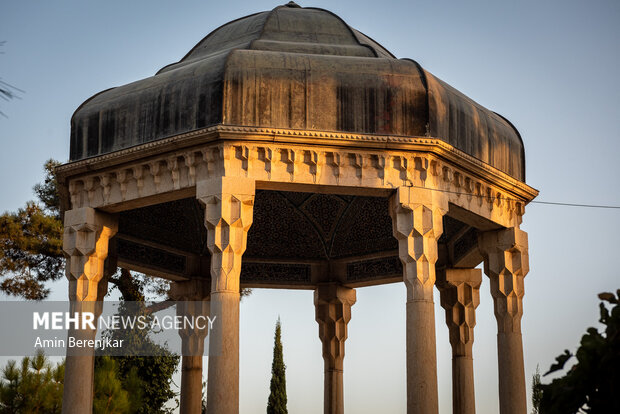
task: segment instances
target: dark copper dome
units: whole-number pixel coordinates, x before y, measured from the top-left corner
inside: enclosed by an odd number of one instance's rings
[[[521,181],[525,181],[524,150],[518,131],[503,117],[481,106],[423,69],[413,60],[396,58],[376,42],[352,28],[331,12],[314,8],[302,8],[292,3],[227,23],[206,36],[180,61],[165,67],[152,77],[101,92],[80,105],[72,119],[70,160],[83,159],[217,124],[361,133],[365,134],[436,137]]]

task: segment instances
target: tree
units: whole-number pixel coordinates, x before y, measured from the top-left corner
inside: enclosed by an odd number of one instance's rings
[[[10,360],[3,369],[0,381],[0,413],[22,414],[37,413],[55,414],[61,413],[64,372],[64,361],[53,366],[41,350],[35,356],[23,358],[19,367],[14,360]],[[127,381],[120,381],[118,373],[118,367],[115,361],[108,357],[103,357],[96,360],[94,384],[93,414],[136,413],[136,407],[141,406],[139,382],[135,373],[131,375],[129,381],[134,381],[135,387],[127,389]]]
[[[53,414],[61,412],[61,405],[63,388],[64,364],[60,363],[53,366],[42,352],[38,352],[34,357],[27,357],[23,358],[18,368],[15,360],[10,360],[2,370],[2,376],[0,380],[0,413],[28,413],[41,412]]]
[[[56,181],[53,173],[55,168],[59,163],[49,159],[45,165],[46,177],[44,183],[35,186],[34,190],[38,197],[38,202],[30,201],[24,207],[13,213],[6,212],[0,216],[0,279],[0,290],[10,295],[17,296],[32,300],[40,300],[46,298],[50,290],[44,286],[45,282],[58,279],[63,276],[64,268],[64,260],[62,250],[62,237],[63,229],[60,217],[59,200],[56,189]]]
[[[179,365],[179,356],[174,354],[164,347],[153,342],[149,335],[148,330],[132,329],[134,330],[109,330],[102,334],[113,340],[122,339],[125,350],[140,349],[142,355],[147,354],[151,356],[113,356],[96,358],[108,358],[116,364],[118,369],[118,375],[122,383],[122,389],[128,391],[130,396],[131,412],[140,414],[169,412],[165,406],[166,402],[176,396],[172,386],[172,376]],[[149,317],[150,313],[145,304],[144,290],[149,285],[146,278],[134,278],[127,269],[121,269],[116,285],[120,290],[122,298],[118,311],[119,314],[143,315]]]
[[[97,357],[95,362],[94,385],[93,414],[128,413],[135,413],[137,408],[142,405],[142,393],[140,389],[140,381],[134,369],[127,378],[121,378],[119,374],[119,370],[117,362],[112,358],[107,356]],[[127,387],[127,383],[134,386]]]
[[[615,294],[609,293],[600,293],[599,298],[604,301],[599,305],[600,311],[600,317],[599,322],[604,325],[605,329],[601,334],[596,328],[590,327],[582,338],[575,355],[577,362],[565,375],[541,386],[543,394],[540,406],[540,414],[605,413],[620,413],[620,341],[620,289]],[[563,354],[557,357],[556,362],[545,375],[564,369],[564,365],[573,355],[567,349]],[[607,304],[611,305],[611,309],[607,308]]]
[[[286,385],[285,372],[286,367],[283,358],[283,349],[281,341],[281,323],[279,318],[278,318],[275,329],[272,369],[272,376],[270,386],[270,392],[267,409],[267,414],[288,414],[287,407]]]
[[[533,406],[532,414],[539,414],[540,404],[542,397],[541,378],[539,368],[539,366],[537,365],[535,374],[533,375],[532,384],[532,408]]]
[[[25,207],[15,212],[6,212],[0,216],[0,292],[30,300],[42,300],[48,296],[49,290],[44,283],[63,278],[65,261],[62,249],[63,228],[55,169],[61,163],[51,159],[44,164],[45,176],[44,181],[33,187],[37,200],[27,202]],[[160,295],[165,293],[169,286],[164,282],[155,282],[154,279],[139,275],[141,286],[145,289]],[[121,291],[135,288],[125,279],[121,279],[122,273],[117,273],[110,278],[109,282]]]

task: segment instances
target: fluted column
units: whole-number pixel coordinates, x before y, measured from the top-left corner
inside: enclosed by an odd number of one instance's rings
[[[403,265],[404,281],[407,288],[406,346],[407,368],[407,414],[438,414],[436,346],[433,289],[435,281],[435,264],[438,258],[437,242],[442,232],[442,216],[447,212],[448,204],[444,193],[421,188],[401,187],[392,198],[390,211],[393,224],[393,233],[399,243],[399,256]]]
[[[239,410],[239,309],[241,260],[246,247],[248,231],[252,223],[255,186],[252,179],[220,177],[213,179],[197,182],[197,198],[205,207],[205,223],[208,234],[207,245],[211,255],[211,304],[210,308],[211,318],[216,318],[216,324],[210,335],[210,351],[208,372],[207,405],[209,414],[237,414]]]
[[[356,293],[354,289],[348,288],[335,283],[318,284],[314,297],[316,320],[319,325],[319,334],[322,344],[324,363],[324,414],[344,414],[343,378],[343,366],[345,351],[345,342],[347,338],[347,325],[351,318],[351,307],[356,301]]]
[[[200,413],[202,405],[202,386],[203,360],[205,339],[208,333],[209,323],[208,319],[210,312],[210,279],[175,282],[171,287],[170,295],[173,300],[177,301],[176,308],[177,315],[182,318],[189,318],[195,322],[194,327],[184,324],[179,331],[182,341],[182,361],[180,403],[180,414]]]
[[[114,217],[97,211],[91,208],[80,208],[66,211],[64,219],[63,252],[67,258],[66,271],[69,287],[70,315],[89,313],[93,314],[95,322],[100,315],[103,307],[103,298],[107,292],[107,285],[110,271],[103,267],[108,254],[108,244],[110,239],[117,231],[117,222]],[[92,412],[94,369],[94,348],[68,349],[66,358],[62,410],[63,414],[83,414]],[[97,330],[87,328],[85,329],[69,329],[68,336],[80,340],[95,340]]]
[[[521,326],[521,320],[523,312],[524,278],[529,270],[528,245],[527,234],[516,227],[507,229],[487,232],[481,234],[479,238],[479,245],[484,257],[484,266],[485,272],[490,279],[491,292],[494,302],[494,311],[498,325],[498,354],[500,414],[525,414],[527,410],[526,405],[526,393]]]
[[[479,304],[479,289],[481,282],[481,271],[477,269],[447,269],[437,273],[437,285],[440,291],[441,306],[445,309],[450,341],[452,348],[452,374],[453,414],[475,414],[475,400],[473,366],[473,350],[475,318],[475,310]]]

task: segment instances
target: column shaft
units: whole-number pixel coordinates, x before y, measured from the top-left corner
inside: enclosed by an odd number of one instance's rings
[[[351,318],[351,306],[356,302],[356,293],[354,289],[344,287],[334,283],[328,283],[317,285],[314,301],[315,305],[316,319],[319,324],[319,336],[323,345],[324,371],[324,414],[344,414],[343,373],[343,366],[345,351],[345,342],[347,338],[347,325]]]
[[[407,326],[406,330],[407,384],[407,414],[438,413],[438,405],[437,373],[436,350],[436,340],[434,306],[433,301],[408,301],[406,305],[407,312],[406,319]]]
[[[202,389],[203,357],[196,355],[183,355],[181,366],[182,370],[181,377],[180,406],[180,414],[187,414],[200,413],[202,406]]]
[[[238,414],[239,410],[239,309],[241,260],[247,244],[247,233],[252,223],[254,195],[255,190],[254,181],[248,179],[220,177],[214,179],[197,182],[197,197],[205,206],[205,223],[208,234],[207,246],[211,254],[211,304],[210,308],[211,318],[215,318],[214,327],[210,335],[210,351],[208,373],[207,400],[208,414]]]
[[[67,258],[66,273],[69,284],[70,314],[88,312],[94,314],[95,320],[100,316],[103,305],[102,301],[107,291],[109,272],[104,270],[104,264],[108,254],[108,240],[117,232],[117,224],[114,218],[90,208],[81,208],[67,211],[64,220],[63,251]],[[92,412],[94,376],[94,349],[88,348],[77,351],[68,350],[65,365],[62,414],[80,414]],[[97,329],[69,329],[68,336],[78,339],[95,339]]]
[[[207,405],[209,414],[238,414],[239,408],[239,293],[227,292],[213,292],[211,298],[211,315],[216,317],[217,326],[212,331],[210,337],[210,352],[208,370]]]
[[[512,333],[498,333],[497,339],[498,347],[499,392],[500,396],[500,414],[525,414],[527,411],[527,395],[526,391],[522,341],[522,337],[521,333]]]
[[[442,232],[442,217],[447,211],[447,200],[444,194],[427,189],[408,187],[400,187],[392,199],[390,211],[393,224],[393,232],[399,243],[399,256],[403,266],[405,284],[407,288],[407,410],[408,414],[437,414],[438,408],[436,350],[433,288],[435,281],[435,264],[438,258],[437,242]]]
[[[500,414],[525,414],[527,410],[523,352],[521,332],[521,320],[523,312],[522,303],[524,292],[524,278],[529,270],[527,234],[517,228],[486,232],[479,236],[479,246],[485,258],[484,266],[485,272],[490,278],[491,291],[494,301],[494,311],[498,325],[498,359],[500,410]]]
[[[452,379],[453,401],[453,414],[475,414],[475,395],[474,386],[473,363],[473,358],[462,356],[453,356],[452,365]]]

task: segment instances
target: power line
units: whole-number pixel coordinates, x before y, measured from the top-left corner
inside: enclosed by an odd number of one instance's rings
[[[574,207],[597,208],[608,209],[620,209],[620,206],[600,205],[587,204],[567,203],[558,202],[540,201],[531,201],[530,203],[553,205],[565,206]]]
[[[536,201],[532,200],[527,204],[537,204],[550,205],[563,206],[574,207],[589,208],[612,209],[620,209],[620,206],[606,205],[587,204],[575,203],[555,202],[549,201]],[[460,195],[477,197],[485,199],[489,202],[493,202],[495,198],[480,194],[467,193],[447,190],[430,188],[412,185],[411,187],[419,188],[424,189],[429,189],[435,191]],[[519,200],[515,199],[502,197],[502,200],[509,201],[519,202],[523,203],[523,200]]]

